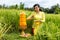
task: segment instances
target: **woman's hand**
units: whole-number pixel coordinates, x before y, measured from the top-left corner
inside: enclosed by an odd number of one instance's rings
[[[27,20],[31,20],[33,18],[27,18]]]
[[[36,22],[41,22],[41,20],[33,20]]]
[[[29,20],[33,19],[33,17],[35,16],[31,15],[33,16],[30,16],[26,19]]]
[[[31,15],[27,17],[27,20],[29,20],[33,19],[34,15],[33,12]]]

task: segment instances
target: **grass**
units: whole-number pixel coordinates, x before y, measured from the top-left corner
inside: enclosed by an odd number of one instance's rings
[[[21,34],[17,33],[10,33],[12,34],[7,34],[2,38],[5,40],[33,40],[32,37],[33,36],[26,38],[25,38],[18,36]]]
[[[3,23],[2,27],[5,27],[3,25],[5,24],[7,24],[8,28],[11,24],[12,25],[8,32],[5,34],[6,35],[1,38],[4,40],[33,40],[33,36],[29,38],[23,38],[18,35],[20,35],[19,30],[19,19],[20,11],[22,10],[9,9],[0,9],[0,22],[2,25]],[[38,35],[34,37],[38,40],[60,40],[60,14],[46,14],[46,19],[45,23],[43,23],[42,29],[41,27],[38,34],[36,34]],[[31,33],[31,28],[33,21],[32,20],[28,20],[27,22],[28,26],[27,24],[28,27],[26,31],[27,32]],[[27,18],[32,12],[33,11],[25,11],[26,13]]]
[[[2,38],[7,32],[11,27],[11,25],[7,27],[7,24],[5,24],[2,26],[1,22],[0,24],[0,40],[2,40]]]

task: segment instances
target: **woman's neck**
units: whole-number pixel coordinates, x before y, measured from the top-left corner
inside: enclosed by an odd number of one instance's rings
[[[35,12],[38,14],[39,14],[40,11]]]

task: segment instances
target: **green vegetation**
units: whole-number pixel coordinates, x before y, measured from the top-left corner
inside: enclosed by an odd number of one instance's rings
[[[4,31],[5,35],[0,39],[5,40],[30,40],[28,39],[33,40],[33,36],[29,38],[22,38],[18,35],[20,34],[19,29],[19,14],[21,10],[9,9],[0,9],[0,25],[1,23],[0,28],[0,29],[5,27],[8,28],[9,28],[10,24],[11,26],[11,28],[5,33]],[[47,14],[46,12],[46,22],[42,24],[44,25],[42,27],[37,35],[37,36],[34,37],[38,40],[60,40],[60,20],[59,16],[60,18],[60,14]],[[33,24],[32,20],[29,20],[27,21],[28,27],[26,31],[26,32],[30,31],[28,32],[31,33],[31,24],[32,26],[31,21]],[[30,11],[25,11],[26,13],[27,18],[32,12]],[[7,26],[4,25],[7,24]],[[29,21],[29,22],[28,23],[28,21]],[[2,25],[3,26],[1,26],[1,25]]]
[[[26,10],[33,11],[33,7],[29,8],[27,7],[23,7],[26,5],[24,3],[20,2],[19,6],[18,4],[8,6],[4,5],[6,4],[0,5],[0,9],[12,9],[23,10],[23,9]],[[48,8],[40,7],[41,11],[43,11],[47,13],[54,14],[60,14],[60,5],[58,3],[55,5],[51,6],[51,8]]]

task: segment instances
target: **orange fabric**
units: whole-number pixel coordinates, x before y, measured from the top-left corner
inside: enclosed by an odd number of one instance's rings
[[[21,28],[26,27],[27,23],[26,25],[26,15],[23,13],[21,13],[20,16],[20,21],[19,23],[20,27],[23,27]]]

